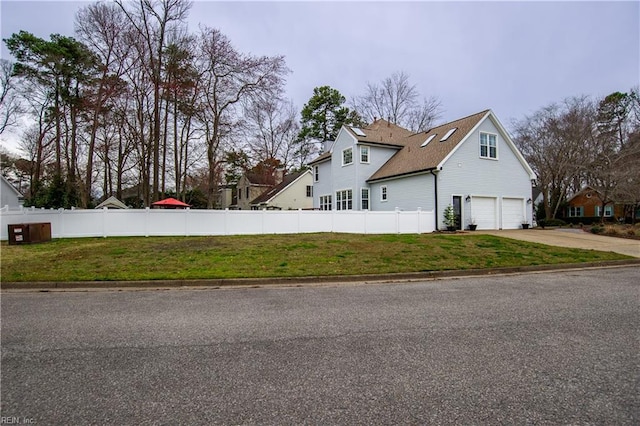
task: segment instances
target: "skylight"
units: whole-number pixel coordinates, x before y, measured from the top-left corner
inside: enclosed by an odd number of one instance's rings
[[[351,128],[356,135],[361,136],[366,136],[366,134],[359,128],[355,127],[351,127]]]
[[[429,136],[426,141],[421,144],[421,147],[424,147],[432,140],[438,135],[436,134],[432,134],[434,135]]]
[[[443,142],[447,140],[457,129],[458,128],[451,128],[440,140],[440,142]]]

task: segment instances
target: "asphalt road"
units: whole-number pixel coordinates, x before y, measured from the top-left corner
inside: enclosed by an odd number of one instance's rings
[[[390,284],[246,289],[93,292],[2,293],[1,417],[34,424],[414,424],[640,424],[640,267],[629,267]]]

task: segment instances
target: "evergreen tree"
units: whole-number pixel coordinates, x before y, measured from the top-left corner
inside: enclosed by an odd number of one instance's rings
[[[305,105],[301,113],[302,120],[301,121],[302,127],[298,137],[303,140],[318,142],[323,142],[334,140],[343,124],[350,125],[363,125],[362,121],[356,112],[343,105],[346,101],[345,97],[337,90],[327,86],[323,86],[314,88],[313,95]]]

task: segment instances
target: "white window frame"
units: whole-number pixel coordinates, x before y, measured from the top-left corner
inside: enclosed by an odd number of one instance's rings
[[[370,192],[369,188],[361,188],[361,209],[364,210],[369,210],[370,208]],[[364,203],[366,202],[366,208],[364,204]]]
[[[336,210],[353,210],[353,193],[352,189],[345,189],[336,191]]]
[[[568,213],[569,217],[584,217],[584,208],[581,206],[571,206],[573,207],[569,207],[569,211]]]
[[[319,197],[319,209],[322,210],[332,210],[332,196],[330,195],[323,195]]]
[[[342,166],[347,166],[353,164],[353,148],[351,147],[343,149],[342,152]],[[348,162],[345,161],[345,155],[348,153],[350,153],[350,161]]]
[[[613,217],[613,207],[611,204],[607,204],[604,208],[604,217]],[[595,208],[595,215],[596,217],[600,217],[601,213],[601,205],[596,205]]]
[[[480,158],[494,160],[498,160],[498,135],[493,133],[485,132],[479,132],[479,150]],[[494,137],[494,146],[492,148],[490,138],[490,137]],[[486,140],[486,144],[483,144],[483,135],[486,135],[487,139]],[[483,155],[483,147],[486,148],[486,155]],[[493,148],[494,152],[494,156],[491,155],[491,149]]]
[[[360,146],[360,162],[366,164],[370,163],[370,150],[368,146]]]
[[[313,197],[313,185],[306,185],[306,196],[309,197]]]
[[[317,165],[315,166],[314,167],[314,182],[318,182],[319,180],[319,166]]]
[[[380,187],[380,201],[383,202],[387,202],[388,200],[388,189],[386,185],[384,185]]]

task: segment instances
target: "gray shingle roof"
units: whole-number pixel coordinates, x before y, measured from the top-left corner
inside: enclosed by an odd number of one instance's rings
[[[435,169],[447,156],[482,119],[490,110],[486,110],[436,127],[424,132],[410,135],[402,140],[403,147],[369,178],[369,182],[377,180]],[[445,142],[439,141],[448,131],[455,128],[456,130]],[[436,136],[425,146],[421,146],[431,135]]]
[[[252,205],[260,204],[268,201],[282,191],[293,182],[308,171],[299,172],[286,175],[281,183],[268,190],[264,192],[253,200],[251,202]]]

